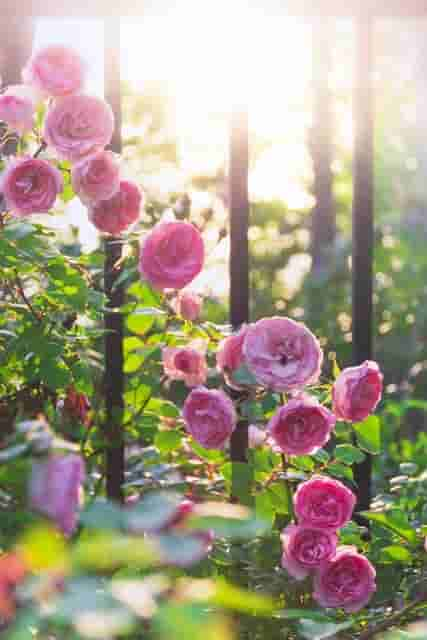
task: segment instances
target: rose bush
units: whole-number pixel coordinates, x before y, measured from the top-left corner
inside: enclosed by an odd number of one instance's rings
[[[0,323],[0,417],[3,429],[0,444],[0,508],[5,515],[0,546],[9,552],[0,558],[0,621],[13,634],[28,630],[54,638],[132,637],[204,638],[212,627],[214,637],[229,639],[228,628],[215,612],[221,606],[246,615],[238,621],[247,637],[328,638],[343,631],[352,640],[374,631],[384,611],[416,612],[425,600],[414,600],[413,589],[425,579],[425,519],[422,478],[414,482],[404,475],[363,514],[357,513],[353,466],[370,454],[381,453],[381,426],[373,413],[382,397],[382,373],[374,361],[339,371],[335,361],[332,380],[320,341],[304,324],[287,317],[266,317],[234,331],[204,319],[209,301],[189,288],[205,266],[205,240],[200,221],[180,206],[159,221],[150,207],[143,217],[143,193],[137,184],[122,178],[119,159],[106,149],[114,133],[111,108],[102,100],[82,93],[84,65],[73,51],[50,46],[33,57],[24,70],[24,82],[38,93],[34,103],[18,106],[1,99],[16,90],[6,90],[0,97],[5,136],[12,131],[25,134],[25,144],[2,167],[0,187],[3,204],[0,235],[2,308]],[[76,196],[81,199],[95,228],[125,246],[122,259],[114,264],[118,286],[126,282],[128,297],[106,313],[124,317],[123,356],[126,381],[122,405],[113,408],[114,424],[106,424],[101,317],[107,310],[100,250],[80,256],[59,250],[50,229],[19,217],[52,211],[56,201],[65,202]],[[124,463],[123,506],[107,501],[112,461]],[[120,456],[119,427],[124,433],[124,456]],[[406,608],[395,602],[397,595],[405,600]],[[112,367],[120,367],[121,352]]]

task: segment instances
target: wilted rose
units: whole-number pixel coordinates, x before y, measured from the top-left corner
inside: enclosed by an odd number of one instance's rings
[[[280,392],[301,388],[317,381],[320,374],[323,355],[318,341],[305,325],[296,322],[288,318],[275,317],[263,319],[249,326],[243,344],[243,353],[247,366],[258,382],[264,386]]]
[[[336,420],[334,414],[324,407],[314,398],[305,394],[291,400],[277,411],[269,422],[268,427],[272,440],[282,453],[289,455],[310,455],[327,443],[334,428]]]
[[[282,547],[283,551],[282,560],[282,567],[286,569],[291,576],[298,580],[302,580],[311,572],[333,557],[337,548],[338,537],[336,533],[323,529],[318,529],[296,525],[289,525],[281,534]]]
[[[383,376],[377,363],[372,361],[366,361],[361,365],[344,369],[337,378],[332,388],[333,410],[338,419],[353,422],[361,422],[373,412],[381,399],[383,383]]]
[[[222,449],[230,437],[236,426],[236,415],[232,401],[226,394],[218,390],[211,390],[201,387],[192,391],[187,398],[184,404],[183,411],[183,416],[187,430],[200,445],[207,449]]]
[[[350,521],[356,502],[356,497],[352,491],[339,481],[325,476],[313,476],[311,479],[299,485],[294,497],[294,505],[295,513],[299,523],[304,526],[335,531],[342,527]]]
[[[342,608],[348,613],[355,613],[367,605],[376,589],[375,579],[376,575],[375,569],[366,557],[357,552],[356,547],[344,546],[338,548],[335,556],[319,568],[314,579],[314,599],[322,606],[326,608]]]
[[[148,235],[142,245],[140,256],[140,271],[143,277],[155,288],[160,290],[169,289],[181,289],[188,285],[202,270],[204,259],[204,244],[200,232],[190,223],[178,221],[160,222]]]

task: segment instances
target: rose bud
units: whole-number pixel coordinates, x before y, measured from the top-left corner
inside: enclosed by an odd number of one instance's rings
[[[355,613],[367,605],[376,589],[375,579],[376,575],[375,569],[366,557],[358,553],[355,547],[345,546],[338,548],[336,555],[318,569],[314,579],[314,599],[324,608],[342,608],[348,613]]]
[[[208,369],[206,359],[206,344],[201,341],[194,341],[185,347],[168,347],[164,348],[162,353],[164,372],[171,380],[181,380],[189,387],[199,386],[206,382]]]
[[[310,455],[327,443],[334,428],[336,420],[334,414],[321,405],[315,398],[306,395],[302,395],[291,400],[277,411],[270,421],[268,427],[272,440],[281,452],[288,455]]]
[[[202,298],[198,295],[188,290],[184,290],[179,293],[174,303],[174,309],[177,314],[186,320],[193,322],[199,318],[202,307]]]
[[[303,580],[315,569],[319,568],[322,564],[333,557],[335,553],[338,541],[338,537],[336,533],[323,529],[317,529],[295,525],[290,525],[281,533],[281,538],[283,550],[282,561],[282,567],[286,569],[291,576],[298,580]]]
[[[204,244],[200,232],[190,223],[180,221],[160,222],[147,236],[141,247],[140,258],[140,274],[157,290],[171,289],[181,289],[188,285],[201,271],[204,263]]]
[[[207,449],[223,449],[229,439],[235,428],[237,419],[233,403],[229,397],[221,391],[217,390],[209,390],[203,387],[191,391],[184,404],[183,411],[183,416],[187,430],[198,443],[203,447]]]
[[[338,419],[353,422],[361,422],[373,412],[381,399],[383,383],[383,376],[377,363],[372,361],[365,361],[362,365],[344,369],[337,378],[333,386],[332,392],[333,410]]]
[[[249,326],[243,344],[243,354],[247,365],[259,384],[278,392],[282,392],[301,388],[317,381],[320,373],[323,355],[317,339],[302,323],[298,323],[288,318],[275,317],[263,319]]]
[[[356,495],[339,481],[325,476],[313,476],[311,479],[299,485],[294,497],[294,510],[299,523],[304,526],[335,531],[342,527],[350,521],[356,502]]]
[[[249,326],[244,324],[238,332],[222,340],[218,347],[218,350],[216,358],[218,370],[222,372],[227,383],[230,387],[238,390],[242,387],[233,380],[233,375],[245,362],[243,351],[243,345]]]

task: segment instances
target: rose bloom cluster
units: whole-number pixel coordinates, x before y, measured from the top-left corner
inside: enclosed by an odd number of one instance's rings
[[[322,476],[315,476],[299,486],[294,497],[294,509],[298,524],[289,525],[282,533],[281,538],[283,548],[282,565],[296,580],[303,580],[310,574],[314,573],[314,598],[322,607],[342,608],[349,613],[358,611],[366,605],[376,589],[375,578],[375,570],[368,559],[351,546],[338,546],[338,531],[350,521],[356,501],[355,495],[342,483],[334,479]]]
[[[30,133],[33,128],[37,109],[48,99],[42,134],[43,143],[41,150],[45,147],[54,154],[56,161],[50,161],[34,156],[17,156],[9,160],[0,178],[0,191],[3,195],[7,209],[13,216],[21,217],[33,214],[50,212],[64,185],[59,165],[60,161],[67,161],[71,166],[71,183],[75,192],[87,207],[89,219],[99,231],[113,235],[119,235],[139,220],[143,197],[137,185],[122,178],[118,158],[105,148],[111,143],[114,127],[114,117],[110,107],[103,99],[83,93],[85,69],[82,61],[77,53],[66,47],[54,45],[44,48],[31,58],[22,72],[23,84],[6,88],[0,95],[0,120],[7,125],[8,130],[22,136]]]

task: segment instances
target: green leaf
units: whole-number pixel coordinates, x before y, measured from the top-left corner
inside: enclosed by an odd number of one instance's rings
[[[222,579],[220,579],[215,582],[212,595],[207,599],[213,604],[236,611],[248,613],[249,615],[264,616],[271,616],[275,609],[275,605],[272,599],[263,595],[259,595],[249,591],[241,589],[229,583]]]
[[[376,416],[370,416],[362,422],[354,424],[353,427],[356,434],[358,445],[367,452],[373,454],[379,454],[381,450],[381,426],[379,418]]]
[[[253,479],[253,469],[251,465],[247,463],[237,462],[232,462],[232,484],[231,491],[233,498],[237,498],[240,503],[247,506],[253,505],[253,498],[251,490]]]
[[[306,640],[323,640],[332,636],[336,636],[337,633],[352,626],[354,622],[350,621],[338,624],[331,622],[319,622],[307,619],[302,619],[298,627],[301,634]]]
[[[181,443],[182,437],[180,433],[176,431],[159,431],[155,437],[154,444],[162,453],[166,454],[176,450],[180,447]]]
[[[343,444],[336,447],[334,453],[336,460],[346,465],[351,465],[355,463],[361,463],[365,458],[365,454],[357,448],[351,445],[347,444]]]
[[[323,622],[328,622],[328,619],[323,612],[318,610],[302,609],[285,609],[280,611],[278,617],[285,619],[292,620],[299,620],[303,619],[312,620]]]
[[[222,451],[206,449],[202,447],[196,442],[193,439],[191,442],[191,447],[196,454],[198,456],[203,459],[213,463],[221,463],[225,461],[225,455]]]
[[[415,531],[409,523],[405,515],[401,512],[373,512],[368,511],[364,512],[361,512],[361,515],[371,521],[391,531],[411,543],[416,543],[417,539],[417,535]]]
[[[353,472],[351,468],[345,464],[342,464],[338,462],[333,462],[328,465],[327,469],[329,473],[335,477],[340,478],[344,478],[352,482],[354,477]]]
[[[240,385],[245,386],[257,385],[257,380],[247,367],[246,365],[243,365],[233,372],[233,381]]]
[[[386,547],[381,550],[380,560],[384,562],[390,562],[404,564],[411,564],[413,559],[411,553],[406,547],[397,545],[393,545]]]

